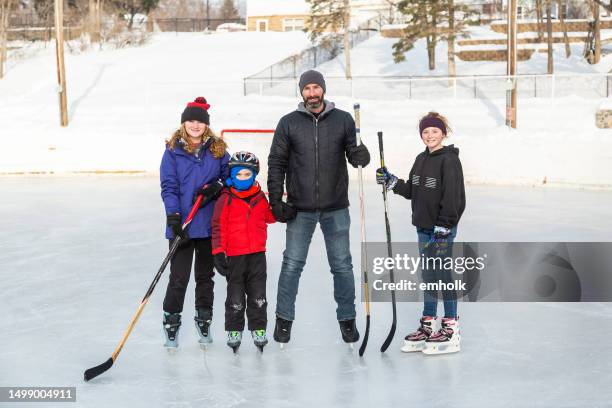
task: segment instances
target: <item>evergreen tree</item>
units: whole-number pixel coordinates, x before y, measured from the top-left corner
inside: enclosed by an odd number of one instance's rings
[[[221,7],[220,14],[222,19],[234,19],[238,18],[238,11],[235,4],[234,0],[224,0],[222,5]]]

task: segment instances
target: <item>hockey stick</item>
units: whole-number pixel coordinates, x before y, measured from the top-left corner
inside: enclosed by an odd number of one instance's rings
[[[385,352],[389,346],[395,334],[397,322],[396,301],[395,290],[391,290],[392,306],[393,316],[392,325],[389,333],[380,350],[381,352]],[[384,205],[385,217],[386,236],[388,253],[389,258],[393,257],[392,251],[390,226],[388,214],[387,193],[386,185],[382,185],[382,189]],[[383,133],[378,131],[378,138],[380,155],[381,167],[385,167],[383,141]],[[390,283],[394,284],[394,268],[389,270]]]
[[[365,217],[362,166],[358,166],[359,190],[360,205],[361,227],[362,262],[363,286],[365,300],[366,320],[366,327],[362,343],[359,349],[359,356],[363,356],[368,342],[370,327],[370,312],[369,293],[367,259],[366,242]],[[360,107],[359,103],[355,103],[354,106],[356,129],[357,146],[362,144],[360,130]]]
[[[181,241],[181,237],[177,235],[173,240],[169,251],[162,263],[159,269],[141,302],[137,310],[123,336],[121,340],[109,359],[100,365],[87,369],[84,373],[84,380],[88,381],[96,377],[105,372],[112,367],[127,340],[150,297],[154,289],[170,260],[176,251]],[[200,207],[203,203],[203,195],[198,195],[194,204],[190,212],[182,226],[182,230],[186,230]]]

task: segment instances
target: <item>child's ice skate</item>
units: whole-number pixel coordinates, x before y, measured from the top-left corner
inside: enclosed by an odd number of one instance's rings
[[[227,345],[232,349],[234,353],[238,353],[237,352],[241,344],[242,334],[242,332],[238,331],[228,331],[228,336]]]
[[[252,336],[255,346],[257,346],[261,352],[263,352],[265,344],[266,346],[268,342],[266,335],[266,331],[262,329],[263,330],[254,330],[251,332]]]
[[[426,340],[429,339],[436,329],[437,317],[423,316],[420,320],[420,327],[416,331],[409,334],[405,337],[404,345],[402,346],[401,351],[406,353],[411,352],[416,352],[424,350]]]
[[[441,324],[441,328],[427,339],[422,353],[431,355],[436,354],[441,354],[452,353],[460,351],[460,333],[458,321],[458,318],[443,318]]]
[[[178,346],[178,334],[181,324],[181,317],[180,313],[168,313],[164,312],[163,324],[165,337],[165,341],[164,346],[168,349],[176,349]]]

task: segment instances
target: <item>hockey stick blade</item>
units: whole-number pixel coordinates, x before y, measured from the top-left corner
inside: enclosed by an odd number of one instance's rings
[[[112,358],[112,357],[103,363],[97,366],[87,369],[84,373],[84,381],[88,381],[98,376],[106,371],[111,368],[114,362]]]
[[[362,343],[359,349],[359,356],[361,357],[363,356],[368,342],[370,327],[370,317],[369,314],[366,318],[366,327]]]
[[[388,348],[391,343],[394,336],[396,330],[396,326],[395,322],[394,322],[391,327],[390,333],[388,335],[385,341],[381,347],[380,351],[384,353]]]

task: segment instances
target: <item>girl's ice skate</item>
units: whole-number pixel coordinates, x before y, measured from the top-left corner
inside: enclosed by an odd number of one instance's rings
[[[164,313],[163,325],[164,329],[165,339],[164,347],[171,349],[176,349],[178,346],[178,334],[181,324],[181,315],[178,313]]]
[[[425,345],[426,340],[430,338],[435,331],[436,327],[437,317],[423,316],[420,320],[420,327],[416,331],[409,334],[405,337],[404,345],[401,349],[402,352],[415,352],[422,351]]]
[[[426,340],[424,349],[421,351],[425,354],[441,354],[452,353],[460,351],[460,333],[458,321],[458,318],[443,318],[441,324],[441,328]]]

